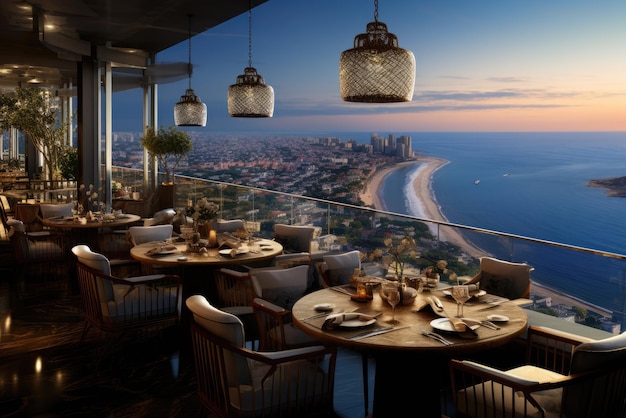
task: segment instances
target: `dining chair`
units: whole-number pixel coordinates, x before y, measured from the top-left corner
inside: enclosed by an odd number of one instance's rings
[[[235,315],[243,322],[246,333],[247,340],[253,343],[258,339],[258,330],[253,311],[252,302],[256,295],[249,272],[242,272],[226,268],[222,268],[213,272],[213,281],[215,285],[217,300],[216,306],[225,312]]]
[[[332,416],[336,352],[334,347],[315,346],[274,352],[260,352],[246,348],[246,339],[243,325],[238,317],[212,306],[203,295],[194,295],[186,299],[186,305],[192,314],[191,332],[193,353],[195,362],[198,396],[202,405],[213,415],[221,417],[264,416],[281,417],[294,416]]]
[[[61,203],[57,204],[51,203],[40,203],[39,207],[39,211],[43,219],[52,217],[65,216],[73,216],[74,203]]]
[[[510,262],[490,257],[480,257],[480,271],[473,278],[465,283],[468,284],[480,283],[480,288],[490,294],[508,298],[508,299],[529,298],[530,292],[530,272],[535,268],[525,263],[518,263]]]
[[[82,342],[90,328],[94,327],[106,333],[120,335],[125,332],[134,331],[145,331],[152,327],[160,328],[178,324],[182,300],[182,283],[179,276],[162,274],[148,275],[121,278],[111,275],[111,266],[108,258],[102,254],[92,251],[86,244],[73,246],[72,252],[76,257],[76,264],[80,294],[83,304],[85,323],[80,341]]]
[[[297,266],[289,268],[267,269],[263,268],[249,270],[256,296],[253,300],[252,305],[257,324],[259,340],[259,346],[261,350],[280,350],[319,344],[316,340],[292,324],[291,309],[294,303],[304,295],[307,289],[309,271],[308,266]]]
[[[18,267],[18,271],[20,278],[26,277],[26,274],[33,276],[37,275],[46,277],[53,273],[62,276],[67,276],[67,259],[65,251],[65,238],[63,234],[55,232],[27,232],[22,221],[15,219],[10,219],[6,222],[10,229],[8,235],[11,242]]]
[[[330,254],[322,256],[322,262],[318,267],[318,271],[321,276],[321,282],[323,287],[329,287],[350,284],[350,279],[354,274],[355,269],[360,271],[361,267],[361,253],[357,250],[337,254]]]
[[[281,224],[274,224],[274,239],[283,246],[283,252],[286,253],[303,253],[301,252],[311,253],[311,242],[315,232],[315,228],[310,226],[305,226]]]
[[[245,230],[245,224],[243,220],[239,219],[233,220],[216,220],[211,222],[211,228],[218,233],[227,232],[235,232],[239,230]]]
[[[527,363],[509,370],[501,370],[471,361],[454,359],[449,363],[453,400],[458,416],[469,417],[582,417],[624,418],[626,410],[626,333],[599,340],[592,340],[576,335],[541,327],[532,326],[528,328],[527,343]]]
[[[128,235],[130,243],[134,246],[148,242],[159,241],[164,241],[172,237],[173,227],[170,223],[165,225],[141,226],[132,226],[128,228]]]
[[[170,208],[166,208],[158,211],[154,213],[152,217],[143,219],[143,226],[163,225],[172,224],[177,213],[174,209]]]
[[[173,233],[173,224],[167,224],[165,225],[139,226],[132,226],[128,228],[126,235],[131,247],[150,242],[163,242],[172,237]],[[141,262],[141,270],[143,274],[153,274],[157,272],[174,274],[176,269],[170,267],[166,267],[156,264]],[[130,250],[128,256],[126,259],[131,261]],[[120,263],[120,261],[116,259],[116,263]]]
[[[2,206],[5,212],[8,217],[13,217],[14,215],[14,211],[6,195],[0,194],[0,206]]]

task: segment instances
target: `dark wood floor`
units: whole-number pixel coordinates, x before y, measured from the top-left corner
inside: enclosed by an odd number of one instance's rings
[[[79,342],[84,323],[81,309],[80,298],[68,276],[27,277],[21,281],[8,254],[2,251],[0,289],[0,416],[27,417],[200,417],[202,409],[196,395],[193,362],[186,339],[176,327],[116,341],[105,353],[105,345],[97,331],[92,329],[83,343]],[[335,407],[337,417],[344,418],[363,417],[364,410],[360,354],[342,349],[337,365]],[[374,363],[370,367],[370,381],[374,375]]]

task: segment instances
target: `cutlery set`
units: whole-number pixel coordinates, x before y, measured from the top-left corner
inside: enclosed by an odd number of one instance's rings
[[[420,328],[420,332],[425,336],[440,342],[441,343],[445,345],[452,345],[453,343],[452,341],[448,340],[439,334],[435,333],[436,332],[429,331],[423,328]]]

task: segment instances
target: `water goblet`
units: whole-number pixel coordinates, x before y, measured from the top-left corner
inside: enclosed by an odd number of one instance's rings
[[[457,303],[457,313],[456,317],[463,317],[463,308],[465,303],[471,298],[469,290],[469,286],[465,285],[458,285],[452,287],[451,292],[452,297],[454,298]]]

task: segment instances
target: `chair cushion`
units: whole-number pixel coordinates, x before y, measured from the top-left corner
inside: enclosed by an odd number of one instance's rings
[[[40,203],[40,211],[43,218],[46,218],[62,216],[72,216],[72,212],[74,208],[74,203],[50,204]]]
[[[285,269],[265,270],[261,269],[253,273],[252,280],[258,296],[272,303],[288,310],[290,310],[293,305],[307,290],[309,265],[302,265]]]
[[[285,253],[304,252],[311,252],[311,241],[315,232],[315,228],[308,226],[301,226],[281,224],[274,224],[275,240],[281,244]]]
[[[352,277],[355,269],[360,269],[361,265],[360,258],[360,253],[357,249],[346,253],[334,255],[327,255],[323,256],[323,260],[326,266],[321,268],[324,270],[330,286],[334,286],[348,284],[350,283],[350,277]]]
[[[239,318],[233,314],[227,313],[216,308],[211,305],[203,295],[194,295],[186,299],[186,304],[192,313],[195,322],[209,332],[218,336],[238,346],[243,347],[245,343],[244,329],[243,324]]]
[[[473,416],[475,402],[479,403],[478,411],[483,411],[483,401],[489,406],[488,411],[492,413],[491,417],[505,416],[510,417],[541,417],[540,411],[531,404],[527,404],[527,415],[524,415],[524,398],[521,393],[513,394],[511,388],[505,387],[498,383],[489,381],[482,384],[478,384],[457,393],[457,412]],[[517,368],[503,372],[529,381],[544,382],[564,378],[561,374],[533,366],[522,366]],[[562,388],[533,393],[533,396],[546,411],[546,418],[559,417]],[[491,402],[495,403],[495,410],[491,409]],[[512,415],[513,407],[515,408],[515,415]],[[502,414],[503,409],[507,412]]]
[[[173,229],[173,225],[168,224],[166,225],[140,226],[133,226],[128,229],[128,234],[133,245],[139,245],[147,242],[158,241],[164,241],[172,236]]]
[[[480,277],[480,288],[492,295],[496,295],[510,299],[514,299],[518,297],[512,292],[513,277],[508,276],[501,276],[486,272],[481,272]]]

